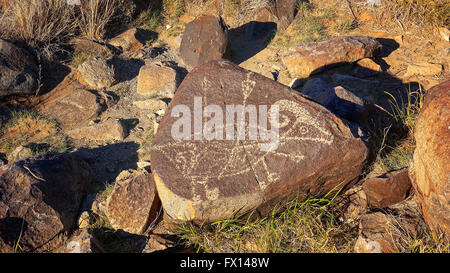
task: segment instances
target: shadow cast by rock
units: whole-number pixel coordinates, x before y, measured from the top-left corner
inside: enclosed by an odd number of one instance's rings
[[[266,48],[277,29],[277,24],[273,22],[260,22],[252,21],[239,27],[229,30],[229,37],[232,49],[232,58],[233,62],[239,64],[247,60]]]

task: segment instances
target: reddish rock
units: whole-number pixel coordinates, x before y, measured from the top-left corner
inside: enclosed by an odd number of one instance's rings
[[[128,30],[109,40],[109,44],[116,47],[121,49],[124,51],[136,51],[144,47],[144,44],[145,38],[140,29],[136,28],[133,28]]]
[[[57,87],[48,93],[40,97],[40,103],[36,106],[36,110],[46,116],[56,119],[62,126],[70,126],[84,122],[89,121],[98,117],[102,111],[106,109],[107,105],[106,100],[98,92],[86,90],[84,86],[78,83],[74,74],[69,74]]]
[[[282,59],[292,77],[306,78],[312,74],[320,72],[331,66],[341,63],[350,62],[354,62],[364,58],[374,57],[380,52],[382,45],[375,39],[371,37],[361,36],[342,36],[319,42],[313,42],[300,44],[290,48],[288,53],[284,55]]]
[[[275,3],[276,10],[278,19],[279,19],[278,25],[278,29],[283,29],[287,28],[294,19],[295,16],[297,11],[298,5],[298,0],[276,0]]]
[[[411,181],[410,181],[407,168],[401,170],[392,172],[380,177],[377,177],[366,180],[363,185],[363,189],[366,195],[369,206],[379,208],[383,208],[400,202],[407,198],[411,188]]]
[[[191,22],[187,24],[182,39],[180,49],[181,58],[186,65],[190,67],[195,67],[213,60],[216,60],[230,57],[231,47],[228,35],[228,29],[224,21],[220,16],[212,15],[201,15]]]
[[[144,171],[143,173],[137,173],[133,172],[126,174],[120,174],[121,178],[116,183],[113,191],[107,200],[107,216],[112,226],[116,229],[120,229],[133,234],[142,234],[156,218],[158,214],[160,206],[160,201],[157,194],[152,174]]]
[[[418,117],[414,134],[416,142],[416,147],[413,159],[413,166],[410,171],[413,185],[417,193],[419,202],[420,202],[424,216],[431,228],[436,229],[441,229],[450,235],[450,144],[448,140],[450,139],[450,132],[449,128],[450,122],[450,80],[448,80],[428,90],[425,97],[422,108]]]
[[[408,239],[422,238],[427,230],[426,225],[421,215],[417,200],[414,195],[414,197],[392,206],[388,207],[384,211],[372,212],[362,215],[359,228],[359,236],[355,244],[354,249],[355,253],[382,253],[403,252],[410,251],[410,243]]]
[[[0,245],[14,246],[21,234],[19,244],[24,251],[44,252],[49,251],[58,246],[66,239],[67,234],[76,228],[76,222],[82,200],[93,179],[93,172],[87,163],[70,155],[46,155],[28,159],[0,167]]]
[[[342,187],[359,177],[368,154],[367,147],[357,133],[359,129],[356,125],[344,121],[338,118],[325,108],[297,94],[291,89],[263,76],[241,68],[227,61],[211,62],[196,68],[184,79],[161,122],[153,142],[151,153],[151,164],[157,188],[166,214],[174,220],[186,221],[209,222],[228,218],[235,212],[244,213],[256,208],[263,214],[277,202],[295,197],[298,193],[302,197],[325,194],[337,186]],[[256,106],[266,105],[270,114],[278,105],[280,122],[279,136],[276,149],[262,150],[263,145],[269,142],[258,138],[252,141],[246,133],[244,139],[237,141],[235,137],[226,139],[222,133],[223,140],[213,139],[194,140],[194,124],[188,121],[192,128],[185,140],[175,140],[172,135],[174,124],[181,118],[172,116],[174,108],[179,105],[183,105],[194,112],[194,97],[202,98],[203,106],[216,105],[225,113],[227,105]],[[236,119],[227,126],[237,126]],[[244,126],[250,129],[248,119]]]

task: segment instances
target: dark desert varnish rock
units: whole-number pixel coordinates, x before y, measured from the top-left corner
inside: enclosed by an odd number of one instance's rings
[[[230,57],[231,47],[228,35],[228,29],[223,20],[220,16],[212,15],[201,15],[191,22],[187,24],[183,36],[180,47],[180,56],[185,64],[189,67],[192,68],[210,61]]]
[[[0,167],[0,252],[7,252],[12,250],[20,237],[20,246],[23,251],[43,252],[50,251],[55,247],[59,246],[67,239],[67,235],[74,230],[82,201],[93,179],[93,171],[86,162],[70,155],[47,155],[35,157]]]
[[[204,222],[210,222],[230,217],[235,213],[244,213],[256,208],[263,214],[277,202],[294,197],[299,194],[302,199],[309,195],[326,194],[335,187],[340,188],[355,180],[360,174],[368,154],[368,149],[359,135],[361,132],[357,125],[349,123],[338,118],[325,108],[297,94],[291,89],[256,73],[241,68],[227,61],[221,60],[211,62],[196,68],[186,77],[178,89],[160,125],[154,140],[151,153],[151,163],[158,192],[166,214],[174,220]],[[190,134],[191,140],[174,140],[171,133],[174,124],[180,117],[172,117],[171,113],[175,106],[184,104],[193,112],[195,97],[201,97],[204,105],[219,105],[224,113],[228,105],[256,106],[267,105],[270,113],[273,106],[278,106],[280,122],[278,148],[274,150],[263,151],[260,145],[269,142],[261,139],[227,140],[195,140],[194,128]],[[250,128],[248,120],[246,118],[246,128]],[[191,128],[196,125],[192,121]]]
[[[421,111],[417,120],[415,131],[416,148],[414,152],[413,165],[410,172],[412,177],[412,183],[417,193],[418,200],[421,205],[424,216],[431,228],[436,229],[440,229],[446,232],[448,237],[450,237],[450,148],[449,140],[450,138],[450,111],[449,107],[450,103],[450,79],[427,91]]]

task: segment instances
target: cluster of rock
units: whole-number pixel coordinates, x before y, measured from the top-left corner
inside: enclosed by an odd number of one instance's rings
[[[357,36],[339,37],[320,42],[297,45],[283,56],[283,61],[293,78],[306,79],[300,92],[259,74],[242,68],[230,61],[230,43],[227,27],[222,17],[203,14],[187,25],[181,42],[180,57],[191,72],[182,80],[175,66],[163,62],[141,65],[137,76],[136,95],[142,99],[132,103],[137,107],[162,116],[151,149],[151,170],[125,171],[118,175],[112,192],[103,204],[84,205],[90,197],[85,195],[94,179],[94,172],[87,162],[71,154],[38,156],[0,166],[0,252],[13,252],[18,245],[24,251],[54,251],[64,245],[64,252],[105,252],[88,227],[90,210],[104,211],[114,228],[130,234],[145,235],[152,228],[163,210],[167,223],[184,222],[208,223],[255,211],[265,216],[275,204],[295,198],[303,199],[350,188],[343,196],[347,201],[348,220],[357,214],[360,224],[360,234],[355,247],[355,252],[398,252],[394,236],[387,236],[386,226],[400,222],[410,233],[427,224],[434,230],[441,230],[450,234],[449,181],[449,146],[446,141],[448,135],[450,80],[429,90],[417,122],[415,137],[417,146],[412,167],[374,178],[361,181],[369,159],[368,136],[360,119],[369,112],[367,105],[377,100],[370,90],[378,86],[377,82],[337,73],[333,74],[333,84],[314,76],[337,65],[356,62],[362,66],[373,67],[372,60],[383,48],[375,38]],[[128,136],[128,129],[121,119],[98,119],[105,110],[118,103],[116,98],[104,90],[119,83],[120,77],[112,59],[94,58],[82,64],[51,91],[41,97],[36,109],[41,113],[57,120],[73,139],[111,140],[122,141]],[[225,139],[224,127],[214,126],[215,139],[206,139],[201,128],[199,138],[195,119],[188,119],[182,129],[191,128],[180,141],[173,138],[173,129],[181,118],[170,114],[181,106],[193,110],[197,102],[216,106],[214,114],[227,113],[229,105],[240,106],[244,109],[266,105],[270,117],[277,108],[280,123],[276,140],[276,149],[260,149],[274,145],[266,138],[250,139],[249,132],[254,125],[244,118],[247,130],[241,139]],[[6,41],[0,40],[0,97],[35,94],[39,68],[26,51]],[[143,48],[137,29],[132,29],[111,40],[110,44],[124,51],[135,51]],[[264,7],[282,22],[292,22],[294,1],[273,1],[274,6]],[[373,208],[393,211],[398,217],[379,211],[373,212]],[[263,124],[258,122],[257,131],[261,133]],[[209,120],[201,114],[202,123]],[[183,119],[192,113],[183,112]],[[359,81],[356,88],[352,88],[355,81]]]

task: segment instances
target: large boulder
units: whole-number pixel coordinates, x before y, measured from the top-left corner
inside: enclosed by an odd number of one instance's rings
[[[318,42],[312,42],[300,44],[289,48],[289,52],[282,57],[282,59],[292,77],[305,78],[312,74],[320,72],[334,65],[342,63],[354,62],[364,58],[374,57],[381,51],[382,46],[375,38],[364,36],[342,36]]]
[[[414,134],[416,142],[416,147],[413,158],[413,166],[410,171],[412,178],[412,183],[416,191],[425,219],[432,229],[440,229],[446,232],[450,237],[450,144],[448,140],[450,139],[450,132],[449,128],[450,120],[450,80],[448,80],[428,90],[423,103],[423,106],[418,117]]]
[[[5,40],[0,39],[0,98],[11,95],[17,95],[22,96],[33,95],[36,91],[38,87],[39,70],[33,56],[25,50]]]
[[[151,154],[151,164],[156,184],[165,212],[172,220],[206,222],[224,219],[236,213],[244,213],[256,208],[264,215],[274,204],[297,196],[301,199],[311,195],[321,195],[345,186],[359,177],[368,154],[368,150],[361,137],[362,131],[356,125],[340,119],[323,107],[297,94],[291,89],[263,76],[241,68],[227,61],[222,60],[212,62],[196,68],[184,79],[162,120],[154,139]],[[205,106],[205,127],[202,131],[202,107],[199,103]],[[244,110],[249,112],[251,123],[245,117]],[[268,129],[268,138],[264,138],[264,128]],[[276,120],[277,112],[279,108],[279,123]],[[229,116],[225,126],[225,115]],[[263,124],[270,124],[270,129]],[[278,133],[276,127],[280,122]],[[242,125],[242,129],[234,131]]]
[[[231,47],[228,35],[228,29],[224,21],[220,16],[212,15],[201,15],[191,22],[187,24],[182,39],[180,49],[180,54],[183,61],[188,67],[195,67],[210,61],[230,57],[231,51]]]
[[[70,155],[48,155],[35,157],[0,167],[0,246],[4,245],[0,252],[11,250],[15,243],[25,251],[49,251],[64,242],[68,233],[76,227],[76,222],[81,203],[93,179],[93,172],[87,163]]]

